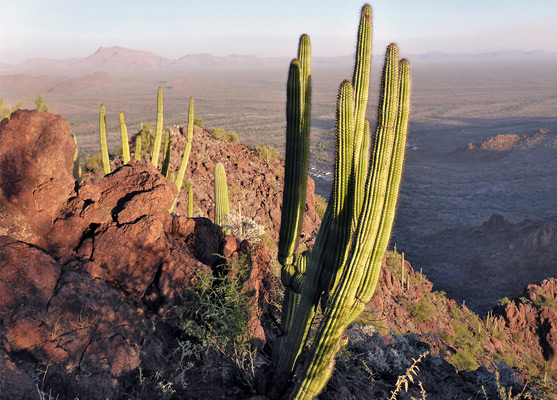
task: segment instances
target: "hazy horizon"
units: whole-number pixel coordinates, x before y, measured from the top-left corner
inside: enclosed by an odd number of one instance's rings
[[[21,0],[3,4],[4,23],[0,27],[0,63],[16,64],[30,58],[59,58],[84,57],[94,53],[98,48],[116,46],[150,52],[162,57],[176,59],[188,54],[209,53],[218,56],[237,54],[254,55],[260,57],[291,57],[295,53],[299,34],[308,33],[312,40],[313,55],[317,57],[345,56],[353,53],[359,11],[364,2],[351,0],[340,3],[332,0],[310,1],[284,0],[279,8],[254,0],[243,0],[230,4],[218,5],[215,1],[202,2],[167,0],[155,2],[144,0],[99,1],[92,3],[80,0]],[[396,1],[378,0],[370,2],[374,10],[374,52],[379,54],[389,42],[398,42],[402,54],[419,54],[431,52],[458,53],[475,53],[511,50],[557,52],[557,27],[552,22],[552,16],[557,15],[557,2],[546,0],[526,4],[517,0],[472,0],[465,3],[453,1],[429,0],[417,4],[409,0]]]

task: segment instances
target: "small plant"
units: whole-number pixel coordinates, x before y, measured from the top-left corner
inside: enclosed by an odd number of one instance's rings
[[[2,119],[9,118],[14,111],[15,113],[15,111],[23,108],[23,103],[19,101],[16,105],[12,106],[6,104],[5,106],[4,102],[4,98],[0,98],[0,119]]]
[[[228,131],[228,132],[221,128],[212,128],[208,131],[210,132],[210,137],[215,140],[226,140],[229,142],[236,143],[240,141],[240,137],[238,135],[235,131]]]
[[[230,234],[241,241],[246,240],[252,243],[260,242],[260,237],[265,234],[265,230],[263,226],[258,224],[251,218],[237,214],[227,214],[222,221],[223,230],[231,232]]]
[[[273,146],[256,146],[256,150],[258,157],[264,160],[269,164],[271,161],[275,161],[280,159],[280,155],[277,149]]]
[[[202,128],[203,128],[203,119],[199,118],[195,118],[194,121],[194,125],[199,127]]]
[[[402,390],[403,386],[406,393],[408,390],[409,382],[414,383],[414,376],[416,376],[419,371],[418,365],[429,353],[429,351],[426,351],[419,356],[418,359],[413,359],[413,364],[409,367],[404,375],[398,377],[397,382],[395,388],[391,394],[390,400],[396,400],[398,393]]]
[[[54,108],[46,104],[44,97],[41,93],[38,93],[35,98],[30,99],[36,104],[36,109],[37,111],[46,112],[50,112],[50,113],[54,112]]]
[[[325,198],[322,196],[315,194],[315,199],[316,211],[321,220],[322,219],[323,219],[327,206],[327,202]]]
[[[85,171],[95,173],[102,169],[103,168],[102,159],[101,153],[95,153],[86,159],[85,165],[84,167]]]
[[[256,352],[249,343],[249,333],[248,329],[250,317],[248,306],[250,301],[250,294],[243,290],[243,284],[249,277],[248,254],[241,254],[237,261],[233,261],[227,267],[229,271],[237,271],[234,275],[219,279],[196,269],[197,282],[193,290],[184,294],[182,298],[183,303],[179,310],[180,326],[185,338],[184,342],[190,342],[184,346],[190,349],[195,349],[199,356],[209,361],[212,354],[216,354],[233,364],[248,385],[253,382],[254,374],[254,363]],[[199,344],[203,347],[196,347],[195,343]]]

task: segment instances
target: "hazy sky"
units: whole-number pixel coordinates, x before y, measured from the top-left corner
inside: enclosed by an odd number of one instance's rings
[[[31,57],[46,57],[59,58],[88,56],[102,46],[107,47],[116,45],[138,50],[147,50],[164,57],[175,58],[194,53],[211,53],[215,55],[250,54],[261,56],[294,56],[298,38],[301,33],[310,34],[314,56],[330,56],[353,54],[361,0],[227,0],[0,0],[2,15],[0,27],[0,62],[15,63]],[[413,54],[431,51],[456,52],[475,52],[511,49],[557,51],[557,0],[372,0],[371,4],[374,10],[374,52],[380,53],[389,42],[397,42],[403,54]]]

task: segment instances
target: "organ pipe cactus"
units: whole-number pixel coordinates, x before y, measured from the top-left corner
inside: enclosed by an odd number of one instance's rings
[[[182,186],[186,168],[189,161],[192,145],[193,136],[194,116],[194,100],[191,96],[189,100],[188,119],[187,129],[186,146],[183,155],[180,167],[176,176],[175,184],[176,184],[178,191],[177,196],[174,202],[169,211],[171,214],[176,203]]]
[[[105,175],[110,173],[111,171],[108,150],[106,132],[106,121],[105,108],[104,104],[101,104],[100,109],[99,128],[100,132],[100,136],[101,156],[103,168]]]
[[[153,147],[153,152],[151,162],[153,166],[158,167],[158,161],[159,157],[162,138],[163,122],[163,98],[162,87],[158,87],[157,108],[157,115],[156,132],[155,139]]]
[[[310,41],[308,35],[302,35],[299,42],[297,58],[291,62],[287,81],[286,134],[285,183],[283,192],[282,221],[279,233],[278,259],[282,265],[281,280],[285,288],[285,301],[283,305],[283,317],[281,321],[281,328],[283,332],[288,332],[295,311],[300,298],[300,292],[293,287],[295,278],[300,275],[299,268],[294,261],[294,253],[298,244],[304,215],[309,154],[310,115],[311,109],[311,52]],[[275,353],[281,353],[284,342],[280,338],[274,348]]]
[[[284,391],[306,338],[319,302],[323,307],[323,316],[291,397],[295,399],[311,399],[318,395],[332,373],[335,355],[343,344],[343,334],[346,328],[361,312],[375,290],[383,257],[391,234],[404,159],[410,95],[410,70],[407,60],[399,61],[397,45],[388,45],[382,77],[377,126],[370,158],[369,124],[365,118],[369,88],[372,22],[372,11],[369,5],[362,7],[353,82],[344,81],[340,87],[337,102],[335,177],[329,203],[313,248],[308,258],[302,257],[291,264],[286,263],[284,254],[278,258],[283,263],[282,276],[288,283],[283,306],[283,333],[277,340],[273,357],[274,370],[272,396],[280,396]],[[283,200],[282,224],[293,224],[285,219],[289,214],[284,212],[284,207],[296,207],[296,201],[288,202]],[[290,104],[287,91],[287,111],[291,105],[297,107],[297,115],[303,115],[305,105],[301,102]],[[302,146],[292,149],[287,146],[287,152],[295,151],[300,157],[308,150]],[[294,184],[285,171],[285,187]],[[303,194],[298,192],[298,202]],[[289,288],[297,294],[289,294]]]
[[[129,141],[127,132],[127,128],[125,123],[124,121],[124,117],[123,113],[120,113],[120,120],[121,136],[122,144],[123,164],[127,164],[130,160]]]
[[[226,173],[224,167],[222,163],[217,163],[215,167],[215,177],[214,188],[215,204],[214,221],[216,225],[222,226],[226,217],[230,211]],[[227,230],[225,228],[225,234],[228,234]]]
[[[188,180],[187,183],[188,197],[187,216],[189,218],[193,218],[193,191],[192,182]]]

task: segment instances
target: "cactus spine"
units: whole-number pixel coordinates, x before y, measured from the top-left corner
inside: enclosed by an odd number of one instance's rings
[[[102,160],[103,168],[105,175],[110,173],[111,171],[108,150],[106,132],[106,121],[105,108],[104,104],[101,104],[100,109],[100,117],[99,121],[100,133],[101,156]]]
[[[398,48],[392,43],[387,49],[383,73],[377,125],[370,160],[369,155],[369,125],[365,118],[369,88],[370,60],[371,54],[372,10],[368,4],[362,8],[353,83],[346,81],[341,84],[337,101],[335,180],[330,201],[312,251],[300,274],[290,281],[301,287],[301,295],[293,313],[283,313],[283,319],[288,320],[290,327],[277,342],[278,351],[273,353],[274,373],[272,395],[280,395],[286,385],[302,347],[321,296],[324,310],[322,319],[292,397],[296,399],[311,399],[317,396],[331,375],[334,364],[334,357],[342,345],[342,336],[346,328],[361,312],[375,290],[383,256],[390,236],[398,194],[404,156],[409,105],[410,81],[409,63],[405,60],[398,61]],[[291,300],[285,291],[284,310]],[[306,149],[296,148],[296,152],[303,153]]]
[[[178,198],[182,185],[185,173],[186,168],[189,161],[189,157],[191,152],[193,135],[194,115],[194,101],[193,97],[190,97],[189,101],[188,120],[187,129],[186,146],[183,155],[181,163],[176,178],[175,183],[177,187],[178,191],[175,201],[168,212],[172,213]]]
[[[163,122],[163,98],[162,87],[158,87],[157,108],[157,113],[156,134],[154,143],[153,148],[153,152],[151,162],[153,166],[158,167],[158,161],[159,157],[162,138]]]
[[[129,142],[126,125],[124,121],[124,117],[123,113],[120,113],[120,122],[121,134],[122,146],[123,160],[124,164],[127,164],[130,160]]]
[[[215,167],[215,177],[214,188],[215,204],[214,221],[216,225],[222,226],[224,222],[226,216],[229,214],[230,210],[228,192],[228,188],[225,169],[222,163],[217,163]],[[228,234],[227,230],[225,228],[225,234]]]
[[[136,138],[135,149],[135,153],[134,157],[136,161],[141,161],[141,155],[142,145],[141,136],[137,136]]]

